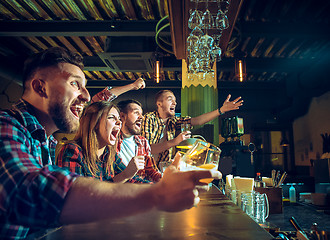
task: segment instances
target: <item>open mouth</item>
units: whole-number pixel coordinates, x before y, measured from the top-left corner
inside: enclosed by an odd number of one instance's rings
[[[114,128],[112,131],[110,136],[110,140],[115,141],[118,135],[120,130],[118,128]]]
[[[82,113],[83,109],[84,106],[82,105],[72,105],[70,108],[71,111],[75,117],[79,119]]]
[[[136,122],[135,121],[135,125],[139,128],[141,128],[142,122],[140,121]]]
[[[170,111],[175,111],[175,107],[170,107]]]

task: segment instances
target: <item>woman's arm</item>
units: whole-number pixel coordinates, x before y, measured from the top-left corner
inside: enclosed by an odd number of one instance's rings
[[[137,172],[142,169],[144,169],[144,156],[134,156],[128,164],[126,167],[120,160],[120,162],[119,164],[117,160],[116,162],[117,166],[115,168],[117,172],[113,178],[113,181],[117,183],[123,183],[134,177]],[[117,173],[119,168],[121,172]]]

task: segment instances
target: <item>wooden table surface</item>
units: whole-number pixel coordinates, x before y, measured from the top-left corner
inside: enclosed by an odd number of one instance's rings
[[[94,223],[75,225],[67,225],[52,233],[43,238],[49,240],[70,240],[74,239],[85,240],[95,240],[104,239],[121,240],[121,239],[160,240],[225,240],[229,239],[234,240],[255,240],[272,239],[271,235],[256,223],[238,207],[234,204],[218,191],[216,187],[212,187],[210,191],[201,195],[201,201],[198,206],[188,210],[176,213],[172,213],[152,211],[134,216],[113,220],[106,220]]]

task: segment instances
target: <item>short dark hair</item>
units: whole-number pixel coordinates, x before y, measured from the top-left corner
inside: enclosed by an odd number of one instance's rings
[[[120,112],[127,113],[128,109],[128,105],[132,103],[134,103],[138,105],[142,108],[142,104],[138,101],[133,99],[128,99],[130,100],[124,100],[117,103],[117,107],[119,108]]]
[[[36,70],[40,68],[44,68],[52,66],[56,66],[60,63],[69,63],[78,66],[82,70],[84,69],[83,58],[79,53],[73,52],[61,47],[53,47],[40,52],[35,54],[30,57],[26,60],[24,64],[23,75],[23,89],[25,89],[25,83],[32,77]]]
[[[174,93],[170,90],[161,90],[157,92],[155,96],[155,101],[156,105],[157,103],[160,99],[164,93],[169,92],[173,94],[174,96]]]

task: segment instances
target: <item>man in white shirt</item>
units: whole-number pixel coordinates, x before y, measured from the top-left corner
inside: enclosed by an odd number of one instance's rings
[[[135,100],[126,100],[118,103],[117,105],[120,110],[120,116],[122,123],[122,127],[121,132],[119,136],[117,147],[117,152],[120,159],[122,163],[116,163],[116,169],[121,164],[122,168],[127,167],[127,169],[122,169],[123,171],[130,172],[135,175],[137,173],[139,177],[153,182],[157,182],[161,179],[161,174],[157,168],[156,164],[154,160],[151,156],[151,149],[149,143],[145,137],[140,136],[143,115],[142,107],[141,103]]]

